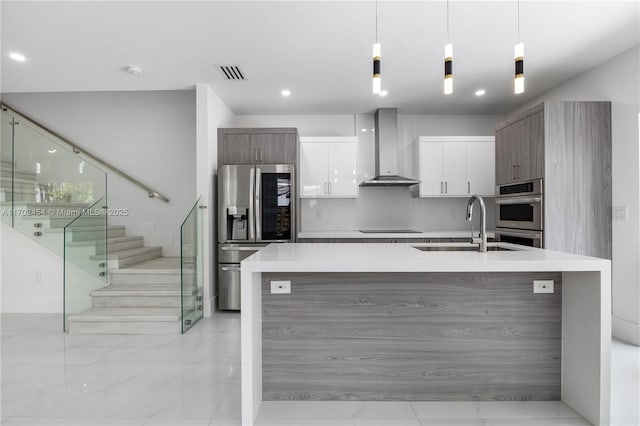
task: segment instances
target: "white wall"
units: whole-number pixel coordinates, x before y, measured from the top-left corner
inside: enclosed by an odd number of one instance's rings
[[[301,204],[302,230],[348,230],[370,228],[411,228],[421,230],[465,230],[470,228],[464,219],[467,198],[447,199],[413,199],[408,188],[360,188],[359,199],[316,200],[304,199]],[[371,130],[374,126],[374,114],[344,114],[340,115],[290,115],[236,116],[234,122],[235,127],[297,127],[301,136],[359,136],[359,182],[374,175],[374,138]],[[413,143],[420,136],[493,135],[495,125],[505,117],[497,115],[400,115],[398,122],[399,139],[398,143],[400,175],[417,178],[418,171],[413,169]],[[493,201],[488,199],[488,227],[494,227]]]
[[[612,101],[612,175],[613,206],[623,206],[628,208],[628,217],[626,221],[613,221],[613,332],[615,336],[640,346],[640,161],[639,138],[640,86],[640,46],[637,45],[632,49],[550,91],[522,108],[523,109],[543,101],[590,101]]]
[[[197,155],[196,160],[197,176],[196,180],[197,194],[202,197],[202,204],[208,207],[202,211],[204,244],[203,251],[203,279],[205,284],[204,297],[208,302],[205,306],[205,315],[209,316],[215,305],[215,297],[217,293],[217,275],[214,269],[214,262],[217,239],[216,210],[216,191],[214,179],[217,173],[217,128],[222,127],[230,127],[234,117],[233,113],[207,84],[197,84],[196,89],[197,117]]]
[[[26,237],[20,232],[3,222],[0,226],[0,250],[2,254],[0,266],[0,277],[1,313],[61,313],[63,308],[63,262],[61,257],[39,244]]]
[[[109,217],[109,224],[126,224],[128,235],[142,235],[146,245],[162,245],[164,256],[179,256],[179,226],[196,198],[196,172],[194,166],[196,159],[196,107],[194,90],[171,92],[116,92],[82,93],[3,94],[3,101],[30,117],[167,196],[171,203],[149,198],[146,192],[113,173],[108,176],[109,207],[114,208],[129,208],[131,215],[124,217]],[[62,286],[62,264],[60,258],[27,239],[18,243],[19,236],[3,228],[2,237],[3,253],[2,260],[2,312],[58,312],[61,308]],[[33,279],[39,272],[43,282],[35,283]],[[33,301],[35,294],[39,302]]]

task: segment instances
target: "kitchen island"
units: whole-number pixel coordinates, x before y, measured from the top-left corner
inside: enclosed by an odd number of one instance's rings
[[[428,251],[441,244],[273,244],[242,262],[242,425],[252,425],[263,400],[313,400],[336,401],[356,400],[489,401],[538,401],[561,400],[591,423],[605,426],[609,421],[610,261],[606,260],[498,243],[491,247],[511,250],[470,251],[467,244],[456,245],[460,250]],[[554,280],[554,293],[533,293],[533,280],[547,285]]]

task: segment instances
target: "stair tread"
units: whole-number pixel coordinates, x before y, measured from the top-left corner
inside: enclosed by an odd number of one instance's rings
[[[72,231],[77,232],[88,232],[104,230],[106,228],[103,226],[88,226],[84,227],[73,227]],[[122,225],[108,225],[106,230],[124,230],[126,226]],[[45,228],[44,230],[45,232],[58,233],[64,232],[64,228]]]
[[[181,272],[180,263],[180,257],[158,257],[160,258],[153,259],[133,265],[129,267],[121,269],[112,270],[111,273],[124,274],[173,274]]]
[[[91,308],[77,314],[71,314],[67,317],[69,321],[86,322],[98,322],[105,321],[120,322],[135,321],[154,322],[179,321],[181,317],[180,308],[144,307],[111,307],[107,308]]]
[[[104,296],[108,296],[112,297],[117,296],[168,296],[193,295],[195,290],[196,289],[181,291],[179,284],[112,284],[91,292],[91,296],[96,296],[100,297]]]
[[[118,259],[143,254],[156,252],[162,250],[162,246],[146,246],[136,248],[112,252],[108,254],[109,259]],[[93,260],[104,260],[106,255],[95,255],[90,257]]]
[[[124,236],[122,237],[115,237],[107,239],[107,244],[112,244],[131,241],[139,240],[143,240],[143,236]],[[67,245],[70,246],[89,246],[97,244],[101,244],[104,243],[104,239],[99,239],[95,240],[91,240],[68,242]]]

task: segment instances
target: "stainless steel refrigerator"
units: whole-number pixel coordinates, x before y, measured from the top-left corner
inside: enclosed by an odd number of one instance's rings
[[[218,308],[222,310],[240,310],[240,262],[271,242],[295,242],[295,176],[293,164],[241,164],[221,166],[218,171]]]

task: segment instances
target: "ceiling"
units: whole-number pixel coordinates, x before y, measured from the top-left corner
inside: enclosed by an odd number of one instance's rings
[[[520,1],[520,34],[525,46],[526,93],[513,95],[513,47],[517,40],[517,5],[515,1],[450,1],[450,37],[454,47],[454,94],[442,95],[443,47],[446,41],[446,1],[382,1],[378,3],[378,38],[382,46],[382,87],[390,92],[385,99],[371,94],[371,50],[375,37],[375,3],[371,1],[256,1],[203,1],[189,2],[167,1],[115,2],[81,1],[61,2],[1,1],[2,92],[173,90],[192,89],[197,82],[208,82],[235,114],[362,113],[389,106],[398,107],[401,113],[505,113],[567,80],[623,52],[640,42],[639,1]],[[247,81],[226,81],[215,64],[239,64],[246,75]],[[134,64],[143,67],[144,75],[136,77],[122,71],[125,66]],[[7,58],[12,50],[25,54],[27,61],[19,63]],[[473,94],[479,87],[488,91],[482,98]],[[279,94],[285,87],[293,93],[287,99]]]

